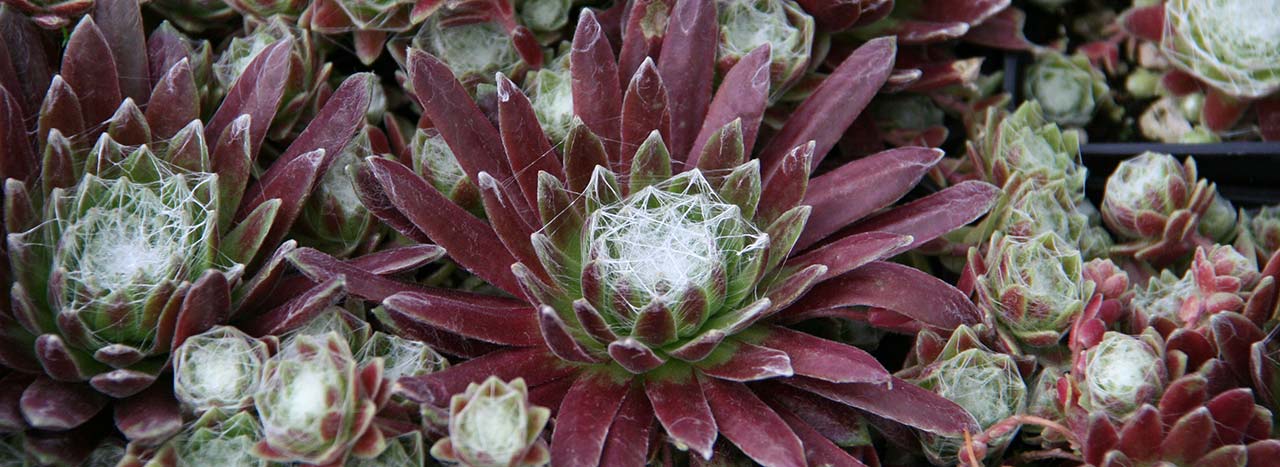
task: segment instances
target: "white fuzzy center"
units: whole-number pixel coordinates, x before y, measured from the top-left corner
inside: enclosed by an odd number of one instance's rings
[[[706,286],[717,269],[730,257],[763,248],[767,245],[767,236],[755,230],[741,215],[738,207],[719,200],[697,171],[691,171],[690,179],[671,179],[677,183],[687,183],[690,187],[680,192],[669,191],[666,185],[649,186],[615,204],[601,208],[593,213],[587,227],[588,237],[585,247],[598,249],[605,283],[616,288],[625,287],[635,300],[628,305],[636,311],[654,299],[678,293],[691,286]],[[742,248],[723,248],[732,242]]]
[[[1102,395],[1111,400],[1124,402],[1124,406],[1136,405],[1141,402],[1137,400],[1139,391],[1143,385],[1151,382],[1157,359],[1146,345],[1137,339],[1120,333],[1108,332],[1101,343],[1090,350],[1086,368],[1087,383],[1092,393]]]
[[[460,433],[456,434],[471,451],[485,454],[493,460],[492,465],[505,465],[526,447],[527,413],[521,410],[520,400],[522,396],[519,392],[511,392],[498,397],[479,397],[472,399],[464,409],[457,415],[461,420],[458,426]]]
[[[328,389],[327,383],[335,376],[331,373],[322,368],[318,368],[312,365],[302,365],[288,383],[286,391],[288,396],[278,408],[280,416],[284,419],[290,421],[290,426],[309,426],[317,423],[326,412],[328,407],[327,399]]]

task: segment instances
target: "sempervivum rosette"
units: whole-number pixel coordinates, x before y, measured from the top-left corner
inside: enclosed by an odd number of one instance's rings
[[[903,195],[941,155],[938,151],[914,148],[879,153],[810,180],[810,174],[892,70],[893,40],[875,40],[848,58],[751,161],[768,92],[769,48],[761,47],[738,62],[713,92],[717,23],[711,2],[679,1],[673,12],[658,60],[643,60],[624,89],[612,50],[593,14],[582,14],[570,59],[574,112],[579,120],[558,152],[546,138],[524,93],[499,76],[496,129],[440,60],[419,51],[410,52],[410,77],[419,102],[483,197],[487,223],[464,211],[403,165],[371,157],[358,181],[367,205],[407,235],[433,238],[462,266],[520,300],[449,292],[371,278],[313,251],[297,251],[292,261],[315,280],[345,275],[353,295],[381,302],[380,321],[406,335],[424,339],[448,353],[481,356],[437,374],[400,380],[407,396],[436,406],[489,375],[527,381],[534,404],[558,408],[550,449],[554,465],[641,465],[646,458],[655,417],[671,439],[706,459],[721,434],[762,465],[797,465],[806,462],[850,462],[851,457],[812,427],[821,411],[856,408],[942,436],[956,436],[974,426],[971,416],[950,401],[896,380],[859,349],[777,326],[821,316],[848,316],[906,332],[928,327],[946,330],[981,318],[959,291],[912,268],[879,261],[973,220],[990,206],[995,189],[981,182],[963,183],[907,205],[868,216]]]
[[[1216,186],[1198,177],[1194,160],[1188,157],[1183,164],[1170,155],[1148,152],[1123,161],[1108,179],[1101,211],[1107,226],[1125,241],[1113,247],[1113,254],[1129,256],[1158,265],[1164,265],[1184,256],[1197,246],[1210,246],[1215,239],[1225,241],[1233,231],[1236,222],[1234,209],[1216,194]]]
[[[163,27],[145,42],[136,2],[99,1],[102,14],[84,18],[71,34],[60,70],[27,128],[19,90],[4,89],[0,129],[25,136],[5,140],[7,255],[15,283],[6,315],[3,360],[6,367],[41,375],[24,390],[21,409],[32,428],[65,431],[92,419],[113,398],[125,398],[117,407],[117,425],[129,439],[153,442],[166,438],[178,425],[154,420],[177,418],[176,405],[166,390],[146,391],[168,365],[170,352],[188,337],[251,308],[280,276],[281,261],[267,261],[269,252],[277,249],[320,173],[353,133],[369,102],[369,75],[353,75],[333,96],[314,122],[255,181],[252,167],[281,95],[291,40],[277,41],[247,67],[209,120],[201,120],[201,94],[193,76],[190,44]],[[293,246],[286,241],[280,254]]]
[[[465,467],[542,467],[550,461],[550,455],[546,443],[540,436],[550,417],[550,409],[530,404],[528,397],[528,388],[523,379],[518,378],[508,384],[495,377],[490,377],[480,384],[470,383],[464,393],[455,395],[450,399],[448,436],[440,439],[431,449],[431,454],[440,461]]]
[[[1023,344],[1034,347],[1049,347],[1057,344],[1072,321],[1083,309],[1093,291],[1093,285],[1083,281],[1081,253],[1053,232],[1045,232],[1033,237],[1011,237],[998,233],[993,236],[983,255],[975,248],[970,251],[969,263],[976,277],[977,301],[998,325],[1000,330]]]
[[[311,306],[288,310],[287,319],[270,328],[284,336],[266,335],[256,339],[228,327],[219,327],[188,339],[177,352],[182,365],[175,365],[174,393],[195,420],[159,446],[130,443],[124,467],[174,467],[221,464],[263,466],[285,463],[310,465],[387,466],[421,465],[424,454],[419,408],[390,393],[395,378],[427,374],[448,363],[426,345],[371,330],[367,322],[344,309],[326,304],[339,297],[332,288],[322,287],[302,295]],[[250,330],[269,329],[260,325],[249,325]]]
[[[1280,43],[1280,31],[1275,27],[1280,4],[1273,0],[1211,1],[1171,0],[1136,6],[1125,13],[1122,20],[1126,30],[1135,37],[1157,44],[1161,54],[1173,68],[1163,74],[1163,86],[1176,97],[1193,97],[1203,102],[1189,117],[1199,119],[1210,131],[1221,133],[1233,129],[1252,110],[1257,117],[1258,131],[1265,140],[1280,140],[1280,68],[1277,64],[1277,47]]]
[[[1010,355],[994,352],[982,343],[975,331],[967,326],[961,326],[943,343],[942,338],[929,331],[921,332],[912,356],[914,364],[899,375],[962,406],[975,417],[983,431],[1026,411],[1028,390],[1017,363]],[[955,465],[966,447],[964,438],[939,436],[925,432],[920,440],[925,453],[935,465]],[[1008,430],[1001,435],[985,441],[983,448],[988,454],[1002,451],[1013,438],[1015,430]]]
[[[1280,249],[1280,206],[1266,206],[1255,212],[1250,213],[1242,210],[1237,227],[1235,247],[1244,254],[1253,258],[1260,263],[1263,263]]]
[[[1100,337],[1086,337],[1095,343],[1081,354],[1070,375],[1060,380],[1058,391],[1068,433],[1061,433],[1087,465],[1103,466],[1188,464],[1226,462],[1236,465],[1263,465],[1280,450],[1280,442],[1271,439],[1271,412],[1256,404],[1250,389],[1236,387],[1229,370],[1232,350],[1214,355],[1213,344],[1200,340],[1201,334],[1179,333],[1164,339],[1150,329],[1140,336],[1130,336],[1110,331]]]
[[[772,48],[772,62],[770,67],[771,95],[776,97],[781,95],[801,78],[808,67],[814,43],[814,18],[804,12],[798,4],[784,0],[734,0],[721,2],[718,9],[720,28],[720,37],[718,51],[718,69],[723,73],[728,71],[740,60],[759,46],[768,43]]]
[[[1060,125],[1077,127],[1087,125],[1098,112],[1106,110],[1112,113],[1120,108],[1115,107],[1104,75],[1090,63],[1089,59],[1083,55],[1066,56],[1058,52],[1044,52],[1027,71],[1024,91],[1028,97],[1040,103],[1047,119]]]

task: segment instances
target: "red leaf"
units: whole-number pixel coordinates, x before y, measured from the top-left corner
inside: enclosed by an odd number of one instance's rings
[[[699,376],[699,381],[721,433],[749,457],[762,465],[772,467],[801,467],[806,466],[804,448],[800,440],[777,414],[757,397],[744,384]]]
[[[420,177],[398,162],[373,157],[369,162],[374,175],[383,188],[392,204],[432,240],[449,251],[451,258],[473,273],[514,296],[521,296],[520,288],[509,267],[517,261],[507,250],[491,227],[450,201]]]
[[[841,236],[853,233],[880,231],[913,236],[915,240],[908,248],[914,248],[975,220],[987,212],[995,202],[1000,192],[999,188],[984,182],[976,181],[966,181],[912,202],[889,210],[843,230],[837,234]]]
[[[771,49],[767,42],[745,56],[726,73],[709,105],[708,113],[689,153],[685,167],[696,167],[700,156],[709,139],[720,129],[736,119],[741,119],[743,146],[749,154],[754,145],[763,116],[770,90],[770,79]]]
[[[822,316],[837,316],[841,314],[839,308],[858,306],[867,306],[885,308],[902,314],[938,329],[951,330],[962,324],[976,324],[982,320],[981,313],[965,294],[946,283],[928,274],[909,267],[887,262],[875,262],[818,285],[808,294],[780,315],[785,322],[796,322]]]
[[[895,377],[887,384],[831,383],[803,377],[794,377],[783,381],[784,383],[816,394],[831,400],[857,408],[887,419],[925,431],[945,436],[958,437],[966,430],[972,433],[981,432],[975,420],[964,408],[940,396]]]
[[[879,383],[889,381],[890,375],[875,358],[859,348],[780,327],[770,326],[768,335],[759,345],[785,352],[789,356],[791,366],[797,374],[837,383]]]
[[[788,377],[794,374],[789,357],[786,352],[770,348],[753,345],[742,341],[738,341],[725,345],[730,346],[735,346],[729,359],[700,367],[702,373],[718,378],[731,381],[745,382],[780,377]]]
[[[504,306],[485,306],[425,292],[401,292],[386,298],[382,303],[389,311],[398,313],[427,325],[483,341],[514,346],[536,346],[542,342],[534,308],[530,305],[521,303]]]
[[[565,395],[558,411],[551,444],[552,465],[575,466],[598,465],[612,424],[628,391],[629,384],[616,382],[610,375],[582,374]]]
[[[522,348],[498,351],[466,361],[442,371],[421,376],[401,378],[397,384],[402,394],[417,402],[439,406],[447,405],[452,395],[463,392],[469,383],[478,383],[493,375],[507,381],[522,377],[530,387],[535,387],[577,372],[577,367],[565,364],[544,348]]]
[[[811,167],[816,168],[818,164],[839,140],[841,136],[877,93],[892,71],[897,47],[894,39],[881,37],[870,41],[857,49],[832,72],[797,109],[761,153],[762,173],[768,178],[777,168],[783,157],[790,149],[812,140],[817,143]]]
[[[665,378],[648,378],[645,384],[645,389],[656,416],[670,437],[683,444],[706,459],[711,457],[712,449],[718,433],[718,428],[701,388],[691,373]]]
[[[671,136],[667,144],[673,160],[685,160],[704,121],[711,100],[718,42],[718,25],[715,2],[696,0],[677,0],[668,22],[658,66],[663,81],[667,86],[672,119]]]
[[[619,148],[616,142],[620,140],[621,131],[620,120],[622,101],[622,92],[615,59],[612,48],[592,10],[585,8],[580,16],[574,35],[570,61],[570,71],[572,78],[572,92],[574,112],[592,132],[607,142],[606,151],[615,171],[619,170]]]
[[[600,465],[607,466],[645,466],[648,457],[650,433],[654,423],[654,415],[643,389],[640,385],[634,384],[624,400],[609,430]]]

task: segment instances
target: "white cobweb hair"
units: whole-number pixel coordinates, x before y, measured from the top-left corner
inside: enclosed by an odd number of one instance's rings
[[[1243,98],[1259,98],[1280,90],[1280,0],[1169,0],[1165,6],[1166,20],[1161,49],[1175,65],[1229,94]]]
[[[690,286],[702,286],[710,281],[715,270],[734,256],[741,256],[767,248],[769,237],[743,218],[738,206],[723,201],[698,170],[690,170],[656,185],[648,186],[615,203],[603,206],[591,213],[585,228],[583,257],[589,256],[591,248],[597,250],[605,284],[616,286],[624,284],[631,289],[638,302],[625,304],[635,312],[654,299],[669,298]],[[596,193],[602,179],[594,177],[586,193]],[[742,246],[726,249],[725,244]]]
[[[264,345],[237,331],[222,332],[217,331],[188,338],[174,355],[174,393],[183,404],[198,414],[218,407],[234,410],[248,403],[261,382],[262,372],[266,350]]]
[[[1140,399],[1142,387],[1158,380],[1158,366],[1163,364],[1146,343],[1137,338],[1116,332],[1107,332],[1100,343],[1088,351],[1084,382],[1093,402],[1109,404],[1107,412],[1115,417],[1121,417],[1131,412],[1146,401]]]
[[[930,371],[930,375],[925,382],[933,392],[959,405],[972,415],[980,427],[985,429],[1007,418],[1025,411],[1027,400],[1027,388],[1016,365],[1008,355],[989,353],[978,347],[960,352],[952,357],[939,362]],[[926,446],[936,457],[953,458],[959,451],[963,440],[957,438],[931,437]],[[1011,432],[999,438],[999,445],[1011,438],[1015,432]]]
[[[102,178],[87,174],[73,193],[55,193],[69,198],[66,203],[54,203],[53,220],[59,233],[53,267],[66,269],[66,280],[77,284],[94,293],[61,297],[63,307],[77,313],[101,308],[103,298],[115,295],[130,297],[132,306],[140,306],[150,293],[168,282],[187,280],[209,256],[209,250],[215,247],[206,238],[217,227],[216,190],[217,176],[211,173],[186,171],[151,157],[151,169],[159,175],[155,181],[139,182],[124,178]]]

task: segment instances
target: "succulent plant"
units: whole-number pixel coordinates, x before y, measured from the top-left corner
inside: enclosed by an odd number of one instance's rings
[[[558,159],[525,97],[505,76],[497,79],[498,129],[489,122],[444,62],[422,51],[409,52],[409,75],[419,102],[483,197],[487,222],[464,211],[403,165],[375,158],[367,159],[365,194],[382,220],[395,220],[407,236],[429,237],[451,252],[454,261],[518,299],[501,299],[370,279],[317,252],[299,249],[291,260],[317,282],[344,275],[354,295],[383,304],[375,313],[384,325],[450,353],[475,356],[477,349],[501,349],[435,374],[399,380],[408,397],[434,406],[489,376],[527,381],[534,404],[560,408],[550,447],[552,463],[567,465],[638,465],[644,462],[654,417],[675,442],[706,460],[720,434],[764,465],[796,465],[807,459],[849,459],[831,441],[806,427],[816,411],[785,408],[772,394],[785,392],[819,407],[853,407],[930,432],[954,437],[973,425],[970,415],[942,398],[896,381],[858,349],[777,326],[821,316],[855,316],[892,329],[949,328],[979,321],[978,311],[957,291],[910,268],[879,261],[972,220],[989,207],[996,189],[983,183],[966,183],[868,219],[819,248],[818,241],[900,197],[941,157],[937,150],[903,149],[864,159],[809,181],[809,173],[889,74],[893,40],[871,41],[837,68],[754,160],[747,161],[768,94],[767,83],[756,78],[772,63],[763,46],[737,63],[712,94],[716,40],[713,3],[685,0],[674,6],[659,61],[642,61],[624,92],[612,50],[593,12],[581,15],[570,60],[574,112],[578,118]],[[855,179],[875,187],[855,209],[841,193]],[[924,296],[946,308],[909,306]],[[870,312],[839,309],[857,303],[877,306]]]
[[[193,422],[158,448],[145,449],[133,444],[117,467],[171,467],[203,465],[216,465],[252,467],[267,467],[268,461],[253,456],[251,449],[263,433],[261,426],[251,412],[244,411],[236,412],[214,408],[203,413]]]
[[[187,339],[174,353],[173,364],[175,397],[190,411],[199,414],[215,409],[233,412],[250,407],[254,404],[252,398],[262,381],[262,368],[277,344],[272,340],[263,341],[252,338],[233,327],[220,326]]]
[[[1018,174],[1024,182],[1044,186],[1057,181],[1063,183],[1063,188],[1077,205],[1084,199],[1084,182],[1088,171],[1079,162],[1079,138],[1076,132],[1063,130],[1045,119],[1041,104],[1029,100],[1010,115],[998,108],[989,108],[983,115],[984,123],[976,127],[968,149],[968,155],[979,179],[1004,187]]]
[[[1280,33],[1277,29],[1274,12],[1280,9],[1280,4],[1274,0],[1236,1],[1204,1],[1170,0],[1164,3],[1164,31],[1161,49],[1174,65],[1233,97],[1247,99],[1263,97],[1280,90],[1280,67],[1276,63],[1276,50],[1280,48]]]
[[[1083,309],[1093,292],[1093,285],[1082,281],[1082,263],[1079,251],[1053,232],[1045,232],[1032,237],[1017,237],[994,234],[983,257],[976,248],[971,250],[969,264],[975,269],[977,301],[1002,329],[1021,343],[1034,347],[1047,347],[1057,344],[1074,319]]]
[[[1039,102],[1044,111],[1045,118],[1060,125],[1077,127],[1086,125],[1101,111],[1118,110],[1111,101],[1110,89],[1102,72],[1094,68],[1087,57],[1079,54],[1069,57],[1057,52],[1045,52],[1027,70],[1024,85],[1024,91],[1028,99],[1033,99]]]
[[[546,465],[551,459],[546,441],[539,438],[550,417],[550,409],[530,404],[527,385],[520,377],[507,384],[496,377],[490,377],[480,384],[470,383],[464,392],[453,396],[449,405],[449,436],[440,439],[431,449],[431,454],[440,461],[465,467],[538,467]]]
[[[1266,206],[1251,214],[1241,210],[1237,229],[1235,246],[1238,250],[1253,258],[1260,263],[1265,263],[1276,251],[1280,251],[1280,206]]]
[[[1271,439],[1271,412],[1255,404],[1251,390],[1229,384],[1232,351],[1222,351],[1236,344],[1218,347],[1220,357],[1215,357],[1214,346],[1225,341],[1205,341],[1202,334],[1179,330],[1166,339],[1160,339],[1153,329],[1149,329],[1141,336],[1135,337],[1109,332],[1087,354],[1088,358],[1060,383],[1059,391],[1070,432],[1066,437],[1088,466],[1190,464],[1226,459],[1241,465],[1256,465],[1259,459],[1278,451],[1280,444]],[[1238,321],[1226,315],[1216,317],[1212,335],[1246,330],[1231,323]],[[1099,372],[1107,375],[1095,381]]]
[[[808,67],[813,48],[815,27],[813,18],[804,12],[798,4],[784,0],[730,0],[720,2],[717,9],[720,26],[717,67],[722,74],[727,72],[741,59],[761,45],[767,44],[771,45],[770,87],[772,96],[779,96],[799,80]]]
[[[292,233],[302,246],[312,247],[340,257],[347,257],[355,254],[371,252],[382,239],[382,231],[370,212],[360,201],[355,188],[354,168],[365,157],[388,154],[390,148],[374,146],[373,139],[385,139],[376,128],[366,125],[333,161],[330,167],[322,176],[303,209]]]
[[[295,45],[291,50],[284,94],[280,100],[280,107],[271,123],[269,137],[279,140],[294,136],[317,111],[316,104],[331,72],[332,65],[323,61],[313,42],[313,33],[298,28],[281,17],[275,16],[263,21],[251,19],[246,20],[244,36],[233,37],[213,65],[214,75],[224,89],[231,87],[253,61],[273,44],[282,39],[291,38]]]
[[[1130,255],[1137,259],[1159,265],[1167,264],[1187,254],[1197,245],[1210,246],[1215,235],[1233,231],[1235,220],[1207,215],[1218,201],[1215,185],[1198,179],[1194,159],[1188,158],[1181,164],[1170,155],[1148,152],[1123,161],[1107,181],[1102,208],[1103,218],[1109,228],[1126,241],[1113,247],[1113,254]],[[1234,218],[1234,210],[1226,209]]]
[[[331,153],[345,145],[368,104],[369,76],[357,74],[336,91],[319,118],[253,181],[251,170],[268,126],[278,106],[291,40],[278,41],[248,67],[209,120],[203,120],[189,44],[162,27],[143,44],[141,15],[135,2],[108,0],[97,2],[103,14],[84,18],[71,34],[61,66],[29,130],[19,111],[0,114],[0,127],[35,137],[5,140],[3,160],[30,162],[6,173],[6,216],[8,268],[14,277],[12,322],[4,336],[3,365],[40,376],[23,389],[22,413],[32,428],[64,432],[89,421],[116,397],[117,426],[131,440],[148,443],[160,442],[179,427],[177,404],[166,388],[149,390],[185,339],[246,310],[279,280],[281,263],[264,261],[280,243]]]
[[[1177,98],[1189,98],[1200,103],[1189,118],[1200,122],[1197,133],[1207,133],[1216,138],[1220,135],[1230,136],[1244,115],[1256,114],[1259,132],[1265,141],[1280,138],[1280,107],[1274,93],[1280,86],[1280,74],[1269,63],[1276,37],[1262,26],[1273,23],[1268,14],[1274,9],[1271,0],[1263,0],[1256,4],[1243,2],[1191,2],[1179,0],[1146,4],[1136,4],[1120,18],[1124,29],[1135,38],[1145,41],[1142,45],[1145,49],[1158,50],[1158,59],[1146,61],[1144,65],[1169,68],[1162,76],[1163,88]],[[1219,21],[1226,16],[1239,20]],[[1259,26],[1254,26],[1248,21],[1257,21]],[[1251,15],[1251,11],[1267,13]]]
[[[377,359],[363,366],[359,366],[345,340],[335,332],[321,335],[302,334],[291,337],[265,366],[262,384],[253,396],[263,429],[263,437],[251,450],[255,456],[272,461],[329,464],[344,460],[349,453],[359,457],[374,457],[385,448],[385,440],[380,430],[373,422],[379,407],[387,402],[390,393],[382,376],[383,362]]]
[[[1110,235],[1100,224],[1100,217],[1088,200],[1074,201],[1075,196],[1067,190],[1065,181],[1055,180],[1043,185],[1033,182],[1019,181],[1006,185],[1006,196],[993,209],[984,228],[975,233],[1002,232],[1008,235],[1028,237],[1048,232],[1055,234],[1080,251],[1084,260],[1108,256],[1112,241]]]
[[[1027,386],[1014,359],[1008,355],[994,352],[982,344],[977,334],[968,326],[960,326],[934,356],[918,345],[914,356],[919,366],[910,368],[899,375],[958,404],[974,416],[983,431],[996,424],[1025,411],[1027,406]],[[921,439],[922,446],[930,461],[936,465],[956,465],[965,440],[959,437],[942,437],[925,432]],[[989,452],[1001,451],[1012,439],[1015,432],[1011,431],[986,443]],[[925,330],[918,339],[937,342],[940,338]]]
[[[479,191],[475,184],[463,170],[454,154],[436,128],[416,129],[411,142],[411,164],[414,171],[430,182],[433,187],[452,201],[470,212],[483,213],[483,207]]]
[[[1079,405],[1091,415],[1102,414],[1113,420],[1123,420],[1144,404],[1155,402],[1169,378],[1167,371],[1162,364],[1164,357],[1164,341],[1152,331],[1136,337],[1116,332],[1108,331],[1097,344],[1086,350],[1083,361],[1073,374],[1078,380],[1080,394]]]
[[[448,64],[458,78],[474,93],[477,85],[491,83],[495,71],[520,76],[530,69],[540,68],[544,63],[543,51],[534,33],[518,22],[510,0],[486,1],[463,0],[454,2],[424,1],[418,5],[433,4],[439,7],[423,18],[424,22],[414,35],[393,40],[389,47],[393,55],[403,67],[407,61],[405,51],[410,48],[428,51]]]

